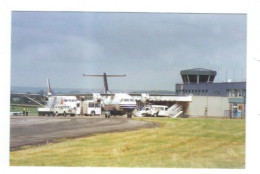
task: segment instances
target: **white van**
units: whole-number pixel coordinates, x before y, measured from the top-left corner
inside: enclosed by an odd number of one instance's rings
[[[159,105],[148,105],[144,106],[141,110],[138,111],[138,115],[142,116],[168,116],[168,111],[167,113],[168,107],[169,106]],[[157,114],[158,112],[158,115]]]
[[[55,105],[54,108],[54,113],[56,116],[61,115],[65,116],[67,115],[74,116],[76,113],[76,107],[72,108],[70,108],[72,107],[67,105],[61,104],[57,104],[59,105]]]
[[[95,102],[92,100],[85,100],[83,103],[83,113],[85,116],[90,115],[92,116],[97,115],[101,115],[101,104],[97,102]]]
[[[167,113],[168,109],[168,106],[160,105],[151,105],[151,115],[153,116],[168,116],[168,111]],[[158,115],[157,114],[158,111]]]

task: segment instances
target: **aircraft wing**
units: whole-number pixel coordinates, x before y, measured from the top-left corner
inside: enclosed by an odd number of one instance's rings
[[[40,106],[45,106],[43,104],[33,98],[34,97],[39,97],[46,98],[46,96],[39,94],[24,93],[19,93],[11,92],[11,97],[14,96],[21,96],[25,97],[30,100],[36,103],[37,104],[42,105]]]
[[[93,92],[95,93],[72,93],[58,94],[53,95],[56,96],[73,96],[82,97],[80,96],[85,97],[90,97],[94,95],[92,94],[98,94],[102,96],[113,96],[116,94],[114,93],[97,93]]]
[[[135,100],[139,100],[143,103],[148,103],[155,98],[159,97],[163,97],[176,96],[175,94],[163,94],[147,93],[127,93],[135,99]]]
[[[29,96],[43,96],[44,98],[44,95],[39,94],[25,93],[19,93],[11,92],[11,95],[22,96],[26,96],[24,95]]]

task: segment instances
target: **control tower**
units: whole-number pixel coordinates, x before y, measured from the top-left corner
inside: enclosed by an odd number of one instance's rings
[[[195,69],[182,70],[180,73],[184,84],[191,84],[208,83],[213,83],[214,80],[217,73],[218,72],[206,69],[199,68],[195,68]]]
[[[178,84],[178,82],[175,86],[175,90],[176,94],[181,95],[189,95],[210,96],[218,96],[239,97],[245,97],[246,95],[246,82],[214,82],[215,77],[218,73],[216,71],[200,68],[196,68],[194,69],[182,70],[180,73],[181,76],[183,81],[183,84]]]

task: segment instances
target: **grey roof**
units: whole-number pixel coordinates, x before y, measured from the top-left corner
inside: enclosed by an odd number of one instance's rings
[[[183,70],[179,73],[182,75],[212,75],[216,76],[217,72],[216,71],[200,68],[195,68],[193,69]]]

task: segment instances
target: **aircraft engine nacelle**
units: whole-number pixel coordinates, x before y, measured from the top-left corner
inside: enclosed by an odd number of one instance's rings
[[[150,99],[149,94],[145,93],[142,93],[141,96],[141,101],[142,103],[146,103],[150,101]]]
[[[100,103],[102,99],[101,100],[101,95],[98,93],[93,93],[93,101],[96,103]]]

